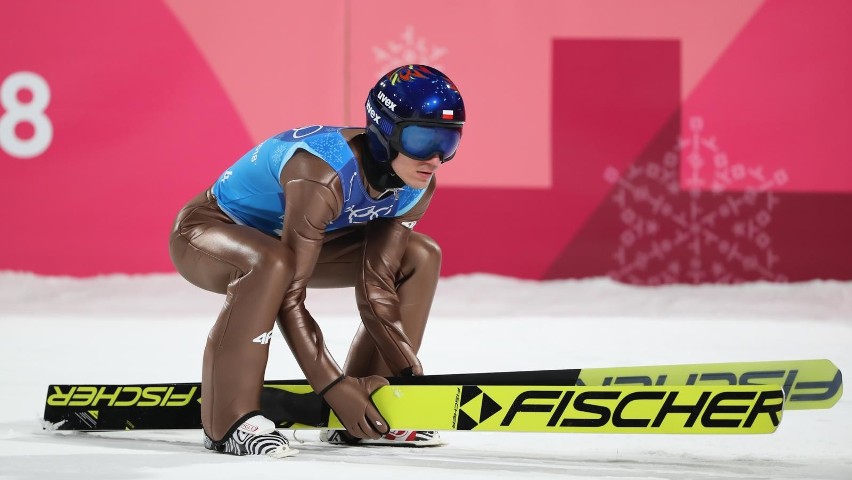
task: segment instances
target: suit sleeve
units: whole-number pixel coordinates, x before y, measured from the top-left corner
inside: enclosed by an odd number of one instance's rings
[[[327,349],[321,330],[305,306],[306,288],[323,244],[325,227],[338,215],[342,208],[341,191],[337,175],[323,162],[309,154],[300,152],[292,158],[282,172],[281,181],[286,200],[282,236],[282,242],[293,251],[293,278],[286,292],[278,320],[279,326],[289,346],[312,388],[318,392],[322,392],[342,375],[342,371]]]
[[[420,219],[428,206],[435,188],[434,179],[414,208],[401,217],[377,219],[368,223],[364,250],[362,271],[356,282],[356,297],[363,324],[375,343],[380,354],[395,375],[422,375],[423,371],[414,347],[402,328],[400,303],[396,288],[403,256],[405,252],[413,223]]]

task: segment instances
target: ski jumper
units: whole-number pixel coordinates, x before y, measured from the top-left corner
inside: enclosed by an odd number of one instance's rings
[[[196,286],[226,295],[225,303],[207,339],[202,372],[202,425],[211,440],[226,438],[241,419],[260,410],[260,396],[273,326],[276,322],[312,388],[319,393],[331,387],[344,372],[349,376],[418,374],[423,372],[417,356],[439,276],[440,249],[430,237],[411,231],[431,201],[435,180],[424,190],[405,187],[375,200],[369,194],[362,173],[363,129],[315,126],[286,131],[259,144],[226,170],[212,187],[191,200],[179,213],[170,240],[170,256],[179,273]],[[305,307],[306,288],[353,287],[362,322],[353,341],[343,371],[327,351],[320,328]]]

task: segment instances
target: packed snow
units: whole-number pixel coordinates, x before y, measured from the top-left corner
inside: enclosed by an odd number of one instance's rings
[[[195,288],[175,274],[135,276],[117,275],[79,279],[0,271],[0,479],[218,479],[368,478],[441,479],[561,478],[580,479],[852,479],[852,400],[845,396],[831,409],[787,412],[777,432],[770,435],[716,435],[526,434],[443,432],[446,446],[424,449],[341,447],[319,443],[316,431],[282,431],[302,453],[292,458],[236,457],[204,451],[199,430],[80,433],[43,431],[41,419],[47,385],[54,383],[130,383],[199,381],[205,338],[221,306],[222,297]],[[485,275],[442,278],[420,356],[428,374],[709,362],[829,358],[848,373],[852,364],[852,282],[816,281],[803,283],[644,287],[628,286],[605,279],[535,282]],[[342,362],[358,322],[352,290],[308,290],[307,306],[321,325],[333,355]],[[266,378],[287,379],[303,376],[277,330],[272,342]]]

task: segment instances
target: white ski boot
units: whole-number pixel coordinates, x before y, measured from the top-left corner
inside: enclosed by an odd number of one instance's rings
[[[276,458],[282,458],[296,455],[298,451],[289,447],[289,442],[281,433],[277,431],[273,422],[258,413],[245,420],[229,435],[220,442],[213,442],[204,432],[204,445],[208,450],[240,456],[247,455],[265,455]]]

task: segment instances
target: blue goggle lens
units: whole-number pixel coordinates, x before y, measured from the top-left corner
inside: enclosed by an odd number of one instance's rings
[[[442,161],[447,161],[455,154],[460,142],[461,134],[461,128],[450,128],[433,126],[407,125],[402,130],[400,134],[400,150],[407,156],[420,160],[428,160],[436,155],[440,157]]]

